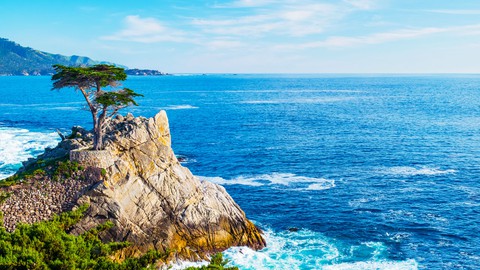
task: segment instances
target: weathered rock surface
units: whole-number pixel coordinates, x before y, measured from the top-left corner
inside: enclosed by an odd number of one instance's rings
[[[165,112],[161,111],[153,118],[147,119],[142,117],[134,118],[130,115],[114,119],[107,133],[105,151],[73,150],[70,155],[71,160],[79,162],[83,166],[102,169],[103,181],[94,185],[78,199],[78,204],[89,203],[90,207],[84,219],[73,229],[72,233],[80,233],[108,220],[117,225],[102,235],[103,240],[128,241],[133,243],[132,247],[125,251],[126,255],[138,254],[153,248],[160,250],[174,250],[178,258],[195,259],[204,258],[206,254],[223,250],[231,246],[245,245],[257,249],[265,247],[265,242],[256,226],[247,219],[244,213],[221,186],[205,181],[201,181],[179,163],[171,147],[171,140],[168,120]]]

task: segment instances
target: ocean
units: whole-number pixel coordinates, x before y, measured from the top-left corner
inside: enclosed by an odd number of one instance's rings
[[[140,106],[127,109],[137,116],[151,117],[161,110],[166,110],[169,117],[174,152],[186,158],[185,166],[202,179],[223,185],[245,212],[265,233],[267,248],[256,252],[244,247],[230,248],[224,255],[242,269],[480,269],[480,118],[480,75],[248,75],[193,75],[156,77],[130,77],[124,84],[145,96],[137,99]],[[55,146],[59,139],[56,128],[67,134],[73,124],[91,128],[90,114],[85,109],[81,94],[71,89],[52,91],[50,77],[0,77],[0,179],[12,174],[21,166],[21,161],[41,153],[45,147]]]

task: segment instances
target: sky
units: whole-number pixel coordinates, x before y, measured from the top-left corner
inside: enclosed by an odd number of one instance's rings
[[[6,38],[28,47],[52,53],[87,56],[97,60],[109,61],[133,68],[155,69],[171,73],[480,73],[480,0],[474,0],[288,0],[176,0],[101,1],[33,0],[14,1],[0,0],[0,37]]]

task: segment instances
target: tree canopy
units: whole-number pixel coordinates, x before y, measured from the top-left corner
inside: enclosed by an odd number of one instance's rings
[[[118,111],[128,106],[134,105],[138,105],[133,98],[143,96],[128,88],[116,88],[120,86],[120,82],[126,80],[127,76],[123,68],[105,64],[88,67],[73,67],[58,65],[53,66],[56,73],[52,77],[54,91],[64,88],[73,88],[81,92],[85,99],[92,115],[94,130],[94,150],[104,149],[103,140],[105,129],[109,119],[119,112]]]

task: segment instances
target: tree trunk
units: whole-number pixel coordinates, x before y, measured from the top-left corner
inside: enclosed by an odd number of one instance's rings
[[[107,112],[107,107],[104,107],[101,113],[98,118],[96,114],[95,113],[96,123],[94,127],[94,150],[103,150],[104,146],[104,142],[103,140],[105,133],[105,127]]]
[[[97,111],[93,109],[92,114],[94,128],[93,131],[94,134],[93,147],[94,150],[101,150],[101,149],[103,146],[103,137],[101,134],[101,128],[99,119],[97,115]]]
[[[99,128],[94,130],[94,150],[102,150],[104,146],[103,145],[103,141],[104,133],[102,128]]]

